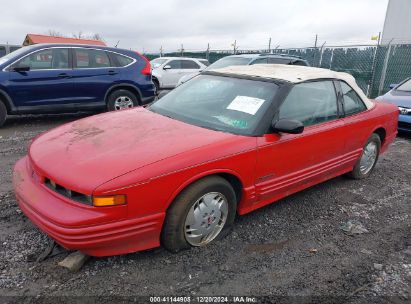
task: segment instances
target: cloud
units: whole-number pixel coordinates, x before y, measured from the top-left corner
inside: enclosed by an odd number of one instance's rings
[[[371,43],[370,37],[382,30],[388,0],[287,0],[227,0],[223,1],[213,0],[204,1],[182,0],[160,0],[147,2],[131,0],[113,1],[84,0],[58,1],[34,0],[28,1],[14,0],[2,5],[2,16],[0,22],[0,43],[6,42],[20,44],[27,33],[46,33],[50,30],[55,30],[68,36],[81,31],[85,34],[100,33],[109,45],[114,45],[120,40],[119,47],[156,52],[162,47],[167,51],[176,50],[183,44],[186,50],[203,50],[209,42],[212,49],[230,49],[232,41],[236,40],[240,48],[265,48],[268,42],[268,38],[272,36],[272,45],[280,45],[284,47],[301,47],[313,45],[315,34],[319,34],[319,44],[327,40],[327,45],[347,43]]]

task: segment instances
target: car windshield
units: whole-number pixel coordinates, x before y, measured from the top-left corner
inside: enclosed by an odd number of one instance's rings
[[[150,61],[152,68],[157,68],[167,61],[167,59],[164,59],[158,58],[157,59],[151,60],[151,63]]]
[[[405,82],[396,88],[396,90],[402,91],[406,91],[411,92],[411,79],[409,79],[409,80]]]
[[[251,60],[250,58],[242,57],[226,57],[221,59],[220,59],[215,62],[207,67],[206,70],[209,70],[222,68],[230,66],[243,65],[248,65]]]
[[[200,75],[194,79],[178,87],[160,99],[151,106],[150,110],[156,113],[191,124],[209,129],[244,135],[252,135],[257,127],[267,109],[271,104],[278,89],[278,85],[274,83],[261,81],[210,75]]]
[[[0,58],[0,65],[4,63],[5,63],[11,59],[12,59],[27,51],[27,47],[22,47]]]

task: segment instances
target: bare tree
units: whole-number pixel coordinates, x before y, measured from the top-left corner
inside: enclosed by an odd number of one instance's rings
[[[54,37],[63,37],[63,36],[59,31],[51,29],[50,28],[47,32],[48,35]]]
[[[104,38],[98,33],[96,33],[90,36],[90,38],[94,40],[103,41],[104,41]]]
[[[83,36],[83,32],[81,31],[77,32],[79,33],[74,33],[72,34],[73,38],[81,39],[85,38]]]

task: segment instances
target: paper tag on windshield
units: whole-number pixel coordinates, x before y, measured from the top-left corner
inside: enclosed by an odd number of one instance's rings
[[[239,111],[253,115],[255,115],[264,102],[265,100],[257,98],[246,96],[238,96],[226,107],[228,108],[226,109]]]

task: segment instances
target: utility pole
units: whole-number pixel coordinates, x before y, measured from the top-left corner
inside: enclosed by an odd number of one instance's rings
[[[181,44],[181,57],[185,56],[184,55],[184,51],[183,44]]]
[[[381,36],[381,32],[379,32],[378,36],[377,45],[374,52],[372,65],[371,76],[370,81],[367,87],[367,97],[371,97],[373,89],[375,77],[375,73],[377,60],[377,57],[379,53],[380,44]]]
[[[268,53],[271,53],[271,37],[269,38],[268,49]]]
[[[160,50],[160,57],[163,57],[163,49],[161,45]]]
[[[316,34],[315,39],[314,49],[313,62],[313,66],[315,66],[315,62],[316,56],[317,48],[318,34]]]
[[[321,67],[322,62],[323,54],[324,49],[323,49],[326,43],[326,40],[322,45],[320,49],[320,55],[319,66],[317,67]]]
[[[207,46],[206,57],[207,61],[209,61],[209,55],[210,49],[210,45],[208,42]]]

